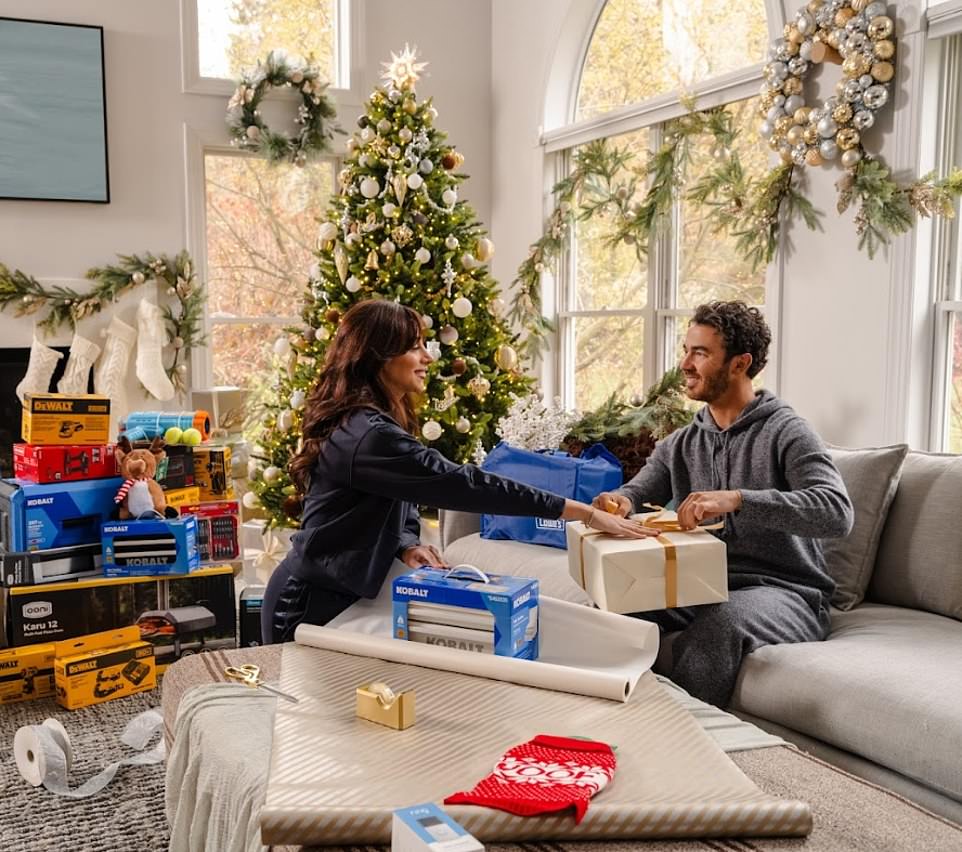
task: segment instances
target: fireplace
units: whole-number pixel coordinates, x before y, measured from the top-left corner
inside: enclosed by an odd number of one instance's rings
[[[0,477],[13,477],[12,448],[13,444],[21,441],[21,427],[22,407],[14,391],[26,373],[30,352],[30,348],[0,348]],[[65,356],[59,360],[51,381],[49,390],[54,390],[65,369],[69,347],[53,347]],[[88,391],[92,392],[92,375],[90,376]]]

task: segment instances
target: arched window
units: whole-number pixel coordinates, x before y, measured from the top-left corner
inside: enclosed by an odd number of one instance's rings
[[[740,299],[764,308],[766,301],[766,270],[755,270],[737,253],[734,237],[711,233],[704,209],[687,202],[683,196],[674,201],[673,213],[643,255],[626,244],[610,244],[611,220],[596,213],[573,228],[568,264],[556,280],[560,346],[558,385],[566,404],[585,411],[596,407],[613,392],[624,398],[640,393],[677,360],[691,311],[699,304],[712,299]],[[745,170],[760,174],[769,166],[768,152],[755,135],[757,93],[769,37],[764,0],[731,0],[723,5],[709,0],[607,0],[596,19],[592,35],[584,53],[569,125],[546,134],[546,150],[559,156],[563,171],[582,145],[601,138],[632,152],[635,169],[662,143],[666,121],[686,114],[689,96],[697,98],[697,109],[725,104],[740,132],[735,144]],[[685,182],[690,186],[725,154],[708,135],[693,142]],[[641,180],[635,187],[635,200],[643,198],[647,188]]]

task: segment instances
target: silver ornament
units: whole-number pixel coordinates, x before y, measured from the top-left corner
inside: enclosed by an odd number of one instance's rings
[[[801,76],[808,70],[808,62],[800,57],[794,57],[787,62],[790,73],[796,76]]]
[[[861,160],[862,156],[861,151],[855,147],[842,153],[841,160],[841,164],[846,168],[852,168]]]
[[[860,32],[856,32],[849,36],[845,43],[847,51],[850,53],[859,53],[864,51],[868,45],[868,40],[864,33]]]
[[[865,90],[863,96],[863,100],[867,109],[876,110],[884,106],[888,99],[888,92],[884,86],[880,85],[874,85]]]
[[[823,159],[828,160],[834,160],[838,155],[838,146],[832,139],[824,139],[819,146],[819,152]]]
[[[806,157],[808,149],[804,142],[792,148],[792,159],[795,164],[799,166],[804,166],[806,163]]]
[[[872,86],[875,82],[873,76],[866,74],[859,77],[858,80],[860,86],[863,90],[868,88]]]
[[[838,129],[837,123],[830,117],[826,116],[819,121],[816,126],[819,136],[826,138],[834,137]]]
[[[799,57],[807,61],[810,60],[813,47],[813,42],[809,40],[805,40],[799,47]]]
[[[783,115],[786,113],[781,107],[772,106],[766,114],[766,120],[770,122],[774,122]]]
[[[423,174],[429,174],[433,171],[434,167],[433,163],[430,159],[426,158],[421,160],[418,166],[419,171]]]
[[[807,12],[800,12],[796,18],[796,26],[799,32],[803,35],[807,35],[813,32],[815,28],[815,21],[811,15]]]
[[[864,9],[862,13],[865,17],[869,21],[876,17],[886,14],[887,10],[886,4],[880,0],[870,4]]]
[[[773,104],[777,106],[784,106],[786,99],[784,95],[778,93],[773,100]]]
[[[776,79],[781,80],[788,76],[788,69],[786,64],[777,60],[769,65],[766,70],[769,72],[770,76]]]
[[[852,121],[853,126],[860,130],[868,129],[873,126],[875,119],[874,114],[868,110],[860,110],[854,114]]]
[[[792,95],[786,99],[783,107],[786,114],[790,116],[794,114],[796,110],[797,110],[805,105],[804,98],[798,95]]]
[[[847,102],[852,102],[862,96],[862,90],[857,80],[849,80],[844,84],[843,91],[843,96]]]
[[[391,122],[385,118],[381,118],[377,123],[377,128],[378,132],[384,134],[390,131],[392,128]]]
[[[771,137],[774,131],[772,123],[766,120],[760,123],[758,127],[758,131],[760,136],[767,139]]]
[[[394,242],[390,240],[385,240],[380,246],[380,250],[382,254],[388,257],[392,256],[396,250],[396,246]]]

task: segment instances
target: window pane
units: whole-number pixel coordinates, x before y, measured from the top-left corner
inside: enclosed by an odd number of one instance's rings
[[[962,453],[962,314],[954,314],[953,318],[950,338],[951,344],[951,369],[948,380],[946,407],[947,425],[945,450],[954,453]]]
[[[612,231],[611,217],[595,213],[589,220],[577,222],[574,229],[576,260],[575,293],[573,310],[629,309],[643,308],[647,301],[648,270],[646,257],[639,258],[635,247],[621,243],[613,247],[606,244],[606,238]],[[612,138],[609,142],[612,147],[627,148],[632,152],[634,163],[645,163],[649,135],[646,129]],[[643,198],[646,187],[639,181],[635,195],[635,201]],[[630,178],[630,173],[624,170],[615,178],[615,183]]]
[[[749,304],[763,306],[765,301],[765,269],[761,268],[753,272],[750,263],[742,258],[735,249],[736,239],[727,231],[713,233],[707,217],[708,208],[683,201],[681,205],[681,230],[678,248],[678,307],[693,308],[707,301],[740,299]],[[741,131],[734,144],[747,176],[760,177],[769,169],[767,148],[757,144],[753,119],[757,104],[755,98],[727,106],[734,114],[734,125]],[[714,157],[725,153],[715,150],[713,136],[706,134],[692,140],[692,159],[689,165],[687,183],[692,186],[715,165]]]
[[[264,323],[240,324],[212,323],[209,337],[213,366],[213,385],[234,385],[249,389],[251,393],[247,409],[253,411],[265,396],[277,374],[273,361],[273,343],[284,334],[283,325]]]
[[[700,81],[762,61],[765,56],[768,40],[764,0],[731,0],[723,4],[714,0],[609,0],[601,14],[588,50],[581,78],[576,119],[587,119],[624,105],[641,101],[662,94],[689,88]]]
[[[242,70],[253,67],[273,49],[285,49],[289,54],[312,59],[320,68],[324,79],[336,85],[335,74],[335,0],[197,0],[199,60],[200,75],[204,77],[236,79]]]
[[[303,167],[272,165],[259,158],[209,154],[205,157],[209,310],[213,319],[219,315],[256,317],[297,316],[313,257],[317,226],[316,219],[325,211],[333,186],[333,164],[325,159]]]
[[[637,316],[603,317],[577,317],[573,319],[575,342],[575,407],[585,412],[594,409],[614,392],[623,398],[643,389],[644,319]]]

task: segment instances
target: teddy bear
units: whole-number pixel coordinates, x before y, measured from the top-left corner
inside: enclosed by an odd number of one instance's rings
[[[156,437],[147,449],[133,449],[127,437],[122,435],[114,452],[120,473],[124,478],[124,482],[113,500],[120,506],[117,513],[120,520],[134,519],[139,520],[163,519],[177,514],[176,510],[167,507],[165,494],[154,478],[158,463],[166,457],[163,438]]]

